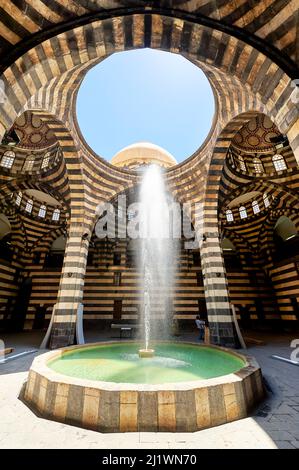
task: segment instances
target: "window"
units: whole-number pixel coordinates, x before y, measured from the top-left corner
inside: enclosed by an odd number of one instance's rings
[[[247,212],[245,207],[243,206],[242,205],[239,209],[240,218],[243,219],[247,218]]]
[[[226,218],[228,222],[233,222],[234,218],[233,215],[232,210],[228,209],[227,211],[226,209]]]
[[[60,211],[59,209],[55,209],[53,212],[52,219],[52,221],[59,221],[60,217]]]
[[[55,163],[59,163],[58,162],[62,156],[63,155],[61,149],[58,149],[55,156]]]
[[[287,166],[286,164],[283,156],[279,154],[277,154],[272,157],[272,161],[275,169],[277,172],[287,170]]]
[[[270,206],[270,202],[267,194],[265,192],[263,195],[263,199],[265,208],[268,208]]]
[[[252,207],[254,214],[258,214],[260,212],[260,208],[258,203],[257,201],[253,201],[252,203]]]
[[[41,205],[39,211],[38,216],[42,218],[45,218],[46,214],[46,207],[45,205]]]
[[[33,170],[34,164],[34,160],[35,162],[34,156],[31,155],[27,157],[23,165],[22,171],[28,171],[28,172]]]
[[[264,168],[262,163],[258,157],[255,157],[253,160],[254,169],[256,173],[256,174],[260,174],[264,172]]]
[[[41,167],[41,169],[44,169],[48,167],[49,165],[50,160],[51,156],[50,152],[47,152],[44,156],[42,160]]]
[[[15,157],[15,153],[13,151],[7,150],[2,156],[0,165],[4,168],[11,169],[14,162]]]
[[[15,201],[17,206],[20,206],[22,198],[22,193],[23,192],[19,191],[16,197],[16,201]]]
[[[33,207],[33,203],[32,199],[28,199],[25,207],[25,211],[31,214]]]
[[[240,170],[246,172],[247,170],[246,165],[242,156],[240,155],[238,156],[239,166]]]
[[[235,163],[233,154],[231,150],[229,148],[227,156],[228,160],[228,161],[232,167],[233,168],[235,168]]]

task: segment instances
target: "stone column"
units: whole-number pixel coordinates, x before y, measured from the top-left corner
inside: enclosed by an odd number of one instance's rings
[[[228,347],[237,347],[238,343],[233,322],[233,317],[230,305],[226,273],[225,268],[218,226],[217,213],[215,209],[203,208],[197,212],[196,223],[196,231],[199,243],[203,278],[207,311],[210,331],[210,340],[212,344],[220,345]]]
[[[78,313],[81,307],[82,302],[89,243],[91,232],[91,226],[80,223],[71,222],[69,230],[59,288],[57,301],[53,308],[52,319],[48,334],[49,340],[49,347],[53,349],[74,344],[76,341],[76,325]]]

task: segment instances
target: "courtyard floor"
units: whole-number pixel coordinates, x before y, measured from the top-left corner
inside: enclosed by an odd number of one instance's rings
[[[26,379],[33,357],[45,351],[39,350],[35,353],[0,364],[0,448],[78,448],[111,449],[124,448],[128,449],[193,448],[299,448],[299,367],[273,359],[270,355],[274,354],[288,358],[293,350],[290,346],[291,341],[297,336],[288,334],[276,335],[265,333],[251,332],[247,334],[250,338],[262,340],[260,344],[250,342],[245,353],[254,356],[261,366],[268,392],[268,396],[251,417],[220,426],[193,433],[141,433],[104,434],[50,421],[37,417],[18,397],[22,385]],[[6,347],[12,346],[16,349],[13,354],[39,347],[43,334],[39,332],[27,332],[16,335],[1,335]],[[86,342],[106,340],[110,333],[103,335],[86,331]],[[178,340],[195,340],[194,334],[183,334]]]

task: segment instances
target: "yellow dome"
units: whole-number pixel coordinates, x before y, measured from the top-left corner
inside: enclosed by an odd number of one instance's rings
[[[141,166],[141,165],[154,163],[163,167],[168,168],[177,164],[177,163],[173,156],[168,152],[164,149],[154,144],[147,142],[139,142],[134,144],[133,144],[126,147],[115,154],[111,161],[112,164],[118,167],[125,167],[132,168]]]

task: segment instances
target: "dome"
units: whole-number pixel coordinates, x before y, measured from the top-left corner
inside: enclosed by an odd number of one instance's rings
[[[176,160],[171,154],[161,147],[157,145],[147,142],[139,142],[128,146],[116,153],[111,160],[112,164],[118,167],[134,168],[143,165],[147,164],[154,163],[163,167],[168,168],[177,164]]]
[[[249,121],[241,128],[232,141],[233,146],[239,150],[250,154],[255,153],[262,152],[275,151],[275,145],[271,139],[278,138],[281,134],[273,122],[265,115],[260,114]]]

